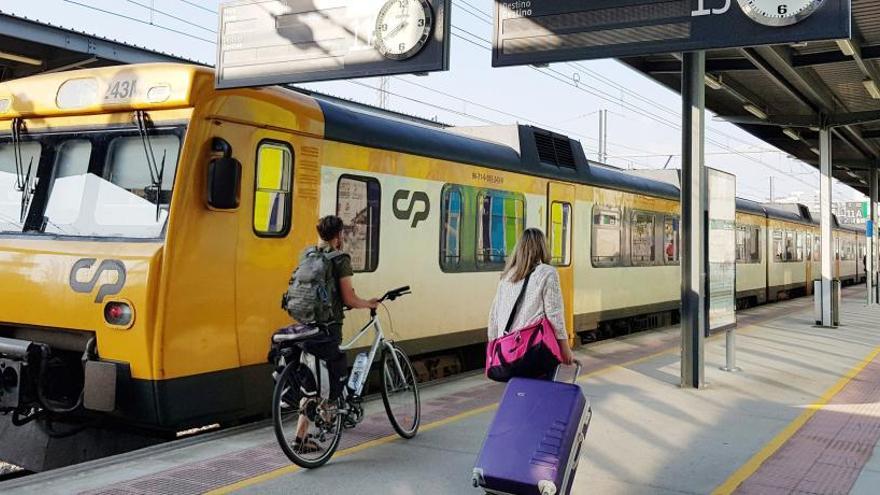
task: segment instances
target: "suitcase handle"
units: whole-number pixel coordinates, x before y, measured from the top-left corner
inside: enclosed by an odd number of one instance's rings
[[[573,384],[576,383],[581,373],[582,365],[579,360],[573,360],[573,364],[574,364],[576,368],[572,382]],[[552,381],[557,381],[558,374],[560,369],[562,368],[563,364],[560,363],[556,368],[552,377]]]

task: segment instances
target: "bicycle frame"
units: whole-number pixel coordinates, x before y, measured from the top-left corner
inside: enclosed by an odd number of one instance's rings
[[[400,377],[404,375],[403,370],[397,357],[397,353],[393,352],[393,344],[385,339],[381,324],[375,313],[371,311],[371,318],[358,332],[349,342],[339,346],[341,351],[350,351],[358,341],[368,332],[371,327],[375,330],[375,337],[369,352],[367,364],[363,374],[364,377],[369,376],[376,354],[380,347],[383,347],[390,352]],[[362,380],[357,389],[353,391],[354,396],[360,397],[366,380]]]

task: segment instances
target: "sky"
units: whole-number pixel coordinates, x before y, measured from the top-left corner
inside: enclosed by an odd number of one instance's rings
[[[389,109],[457,125],[531,124],[568,135],[581,142],[589,159],[597,159],[600,110],[608,110],[608,163],[617,167],[639,169],[679,168],[681,163],[681,96],[614,60],[602,60],[555,64],[541,70],[531,67],[491,68],[491,47],[493,0],[453,0],[450,70],[423,76],[395,76],[387,79],[386,105]],[[213,64],[216,58],[217,0],[0,0],[2,11]],[[755,138],[731,124],[715,120],[710,112],[707,117],[706,165],[737,175],[737,196],[765,202],[770,200],[771,181],[774,198],[812,202],[818,195],[818,173],[816,169]],[[304,87],[374,105],[380,103],[379,78],[309,84]],[[864,195],[834,180],[834,201],[862,201]]]

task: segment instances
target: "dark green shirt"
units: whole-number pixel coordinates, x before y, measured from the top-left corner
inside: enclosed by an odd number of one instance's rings
[[[344,306],[341,294],[341,288],[339,282],[342,278],[353,276],[353,270],[350,255],[345,254],[336,257],[332,260],[333,266],[333,275],[336,281],[336,297],[333,303],[334,322],[341,324],[344,319]],[[318,249],[326,253],[331,253],[335,251],[331,246],[321,245]]]

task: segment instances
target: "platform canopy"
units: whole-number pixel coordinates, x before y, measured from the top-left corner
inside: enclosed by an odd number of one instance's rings
[[[819,128],[825,123],[842,124],[834,130],[833,164],[835,178],[868,195],[869,169],[880,166],[880,34],[880,3],[876,0],[852,0],[853,22],[853,39],[843,41],[831,41],[712,51],[707,53],[706,108],[725,119],[735,123],[751,134],[799,159],[818,167],[819,159]],[[681,62],[679,54],[622,58],[623,62],[676,91],[681,89]]]
[[[106,38],[87,33],[5,13],[0,9],[0,82],[7,80],[36,74],[81,68],[145,62],[193,62],[185,58]]]

